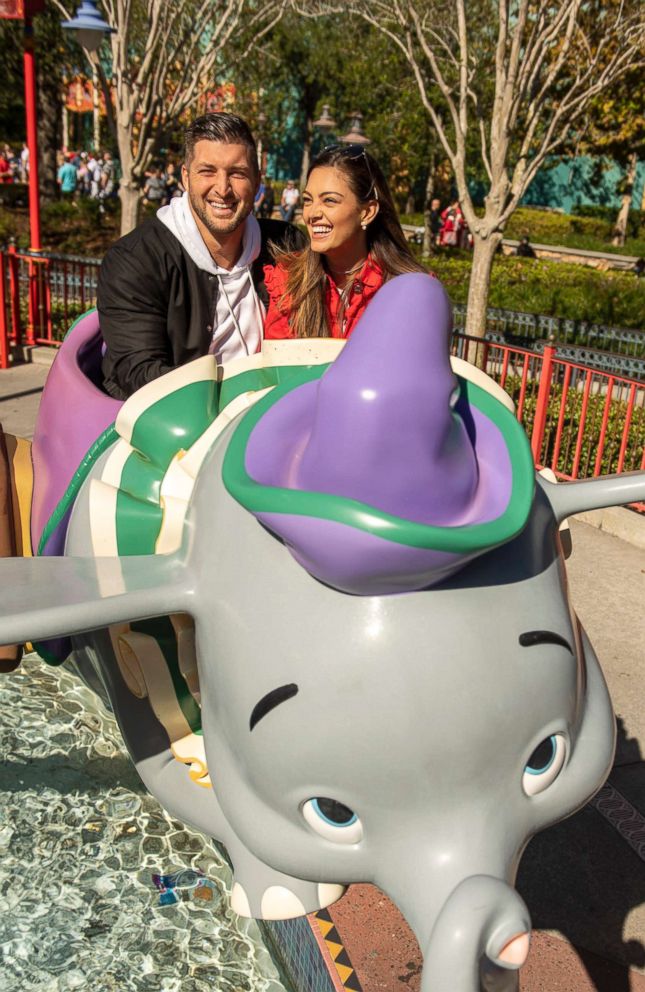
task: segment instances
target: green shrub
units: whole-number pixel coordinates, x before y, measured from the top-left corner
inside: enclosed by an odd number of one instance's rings
[[[554,470],[568,477],[572,476],[582,416],[583,396],[582,388],[569,388],[567,394],[559,450]],[[607,396],[598,391],[595,395],[589,395],[583,428],[577,477],[585,479],[594,475]],[[621,399],[614,398],[610,405],[604,446],[599,468],[601,474],[616,474],[628,408],[628,404]],[[539,459],[540,464],[552,467],[556,446],[557,430],[561,409],[563,393],[562,385],[556,382],[551,385],[543,444]],[[636,406],[632,411],[623,468],[623,472],[639,470],[645,441],[645,409]],[[521,421],[530,437],[534,420],[537,397],[537,380],[525,394]],[[507,377],[504,387],[518,405],[522,381],[519,376]],[[596,381],[603,383],[604,376]]]
[[[489,306],[619,327],[638,329],[642,328],[645,309],[645,280],[638,280],[632,273],[620,270],[601,271],[580,265],[519,258],[499,255],[495,258],[492,273]],[[467,303],[472,253],[453,251],[438,252],[430,261],[429,267],[443,282],[454,303]]]

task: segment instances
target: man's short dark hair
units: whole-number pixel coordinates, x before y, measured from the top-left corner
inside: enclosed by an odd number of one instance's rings
[[[187,167],[190,163],[194,153],[194,148],[197,142],[204,140],[243,145],[248,149],[250,162],[258,172],[257,148],[255,140],[247,123],[238,115],[225,112],[217,112],[203,115],[196,119],[186,128],[184,138],[184,160]]]

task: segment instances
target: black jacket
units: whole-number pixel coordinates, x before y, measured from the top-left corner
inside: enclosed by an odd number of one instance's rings
[[[216,277],[198,268],[178,240],[164,224],[155,217],[145,222],[110,248],[103,261],[99,273],[97,301],[101,330],[107,349],[103,362],[104,388],[115,398],[124,399],[146,383],[187,362],[208,353],[212,337],[212,319],[216,309],[218,282]],[[262,239],[261,252],[252,267],[252,277],[259,297],[266,306],[268,300],[262,266],[273,263],[267,247],[269,241],[291,249],[302,247],[304,239],[297,228],[279,221],[260,220]]]

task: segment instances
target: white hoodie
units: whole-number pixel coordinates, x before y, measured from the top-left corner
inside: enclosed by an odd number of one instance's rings
[[[214,354],[219,365],[231,360],[258,352],[261,346],[264,317],[264,309],[256,293],[251,274],[251,265],[260,253],[261,237],[258,221],[251,214],[246,218],[240,260],[229,270],[218,266],[208,250],[200,233],[190,207],[188,195],[185,191],[182,196],[174,198],[157,212],[157,216],[178,240],[199,268],[216,276],[219,282],[219,290],[212,325],[212,339],[209,353]]]

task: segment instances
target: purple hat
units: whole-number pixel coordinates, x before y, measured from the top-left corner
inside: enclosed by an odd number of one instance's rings
[[[420,273],[403,275],[390,281],[376,294],[339,357],[329,366],[295,368],[288,380],[261,400],[244,416],[229,445],[223,471],[225,484],[234,497],[285,542],[292,554],[311,574],[337,589],[356,594],[373,595],[418,589],[440,582],[475,556],[514,537],[525,525],[533,498],[534,467],[526,435],[511,413],[492,395],[452,372],[449,357],[451,307],[440,281]]]

